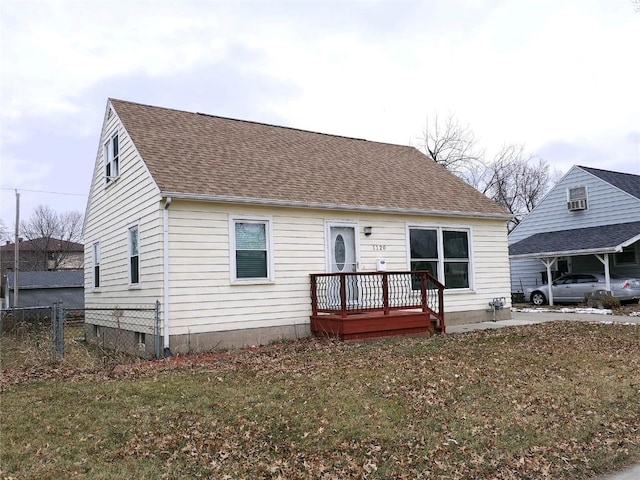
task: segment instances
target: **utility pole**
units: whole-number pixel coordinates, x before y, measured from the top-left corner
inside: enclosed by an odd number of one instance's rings
[[[16,188],[15,192],[16,196],[16,210],[15,233],[14,258],[14,298],[13,307],[17,307],[18,305],[19,289],[18,285],[19,265],[19,203],[20,195]]]

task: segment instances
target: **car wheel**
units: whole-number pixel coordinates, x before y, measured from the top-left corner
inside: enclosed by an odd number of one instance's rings
[[[531,301],[534,305],[538,306],[546,304],[547,301],[545,295],[541,292],[536,292],[532,293],[531,297]]]

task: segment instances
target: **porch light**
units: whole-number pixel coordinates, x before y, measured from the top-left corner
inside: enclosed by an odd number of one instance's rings
[[[366,236],[370,236],[372,233],[372,227],[370,226],[365,226],[364,229],[364,235]]]

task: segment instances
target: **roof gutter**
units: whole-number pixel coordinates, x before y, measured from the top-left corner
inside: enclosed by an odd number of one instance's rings
[[[198,194],[194,194],[174,192],[160,192],[163,197],[185,200],[211,202],[243,204],[311,209],[323,209],[385,213],[398,213],[416,215],[420,215],[475,218],[485,218],[503,220],[509,220],[515,217],[511,214],[506,214],[479,212],[445,211],[439,210],[428,210],[374,206],[363,206],[332,203],[309,202],[285,200],[241,197]]]
[[[595,254],[616,253],[622,251],[622,244],[614,247],[586,249],[582,250],[574,250],[550,252],[540,252],[525,254],[509,255],[510,259],[542,258],[551,257],[571,256]]]

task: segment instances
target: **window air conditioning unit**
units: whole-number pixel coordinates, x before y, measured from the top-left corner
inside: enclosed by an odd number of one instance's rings
[[[587,206],[587,204],[586,199],[580,199],[576,200],[571,200],[567,202],[567,207],[569,211],[577,211],[586,210]]]

